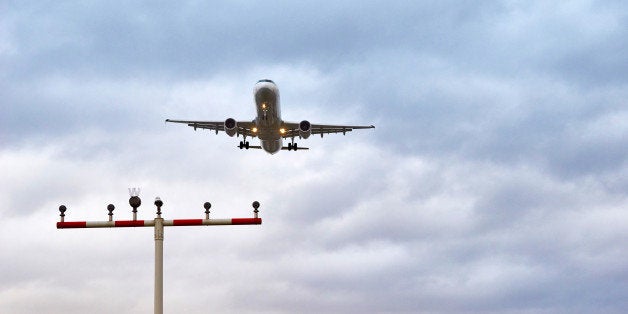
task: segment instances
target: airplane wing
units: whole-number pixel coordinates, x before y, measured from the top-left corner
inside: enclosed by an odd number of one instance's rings
[[[355,129],[367,129],[376,128],[372,125],[365,126],[363,125],[337,125],[315,124],[311,124],[311,134],[320,134],[321,138],[325,134],[339,133],[343,133],[343,135]],[[299,137],[299,123],[289,122],[284,122],[284,126],[286,127],[286,132],[281,136],[285,138]]]
[[[224,127],[225,121],[203,121],[181,120],[176,120],[166,119],[165,122],[186,124],[189,126],[194,128],[194,130],[201,129],[206,129],[214,131],[217,135],[219,131],[224,131]],[[245,135],[248,137],[255,137],[256,135],[252,130],[255,126],[255,122],[245,121],[237,121],[236,123],[238,135]]]

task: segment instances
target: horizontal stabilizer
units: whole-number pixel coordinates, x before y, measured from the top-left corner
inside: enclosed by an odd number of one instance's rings
[[[286,146],[285,146],[281,148],[283,149],[281,150],[309,150],[309,148],[307,147],[290,147],[290,148]]]

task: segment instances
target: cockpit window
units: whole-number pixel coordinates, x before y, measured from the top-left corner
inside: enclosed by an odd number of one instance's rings
[[[265,82],[271,83],[275,84],[274,83],[272,80],[268,79],[262,79],[258,81],[258,83]]]

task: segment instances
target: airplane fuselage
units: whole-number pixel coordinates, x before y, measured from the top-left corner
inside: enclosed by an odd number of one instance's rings
[[[282,123],[280,109],[280,99],[278,89],[274,82],[267,80],[260,80],[255,86],[255,91],[254,93],[257,116],[254,121],[257,127],[256,135],[259,138],[261,147],[268,153],[273,154],[281,150],[283,145],[281,132],[282,128]]]

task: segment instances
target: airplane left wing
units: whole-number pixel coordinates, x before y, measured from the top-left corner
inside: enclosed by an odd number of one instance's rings
[[[206,129],[214,131],[217,135],[219,131],[225,131],[225,121],[203,121],[181,120],[176,120],[166,119],[165,122],[186,124],[189,126],[194,128],[194,130],[201,129]],[[241,135],[245,135],[248,137],[255,137],[256,135],[252,130],[255,126],[254,122],[244,121],[236,121],[235,124],[236,134]]]
[[[322,138],[324,134],[343,133],[343,135],[355,129],[367,129],[376,128],[372,125],[337,125],[315,124],[311,124],[305,120],[300,123],[288,122],[284,122],[284,125],[287,131],[281,136],[284,138],[300,137],[303,132],[311,134],[320,134]]]

